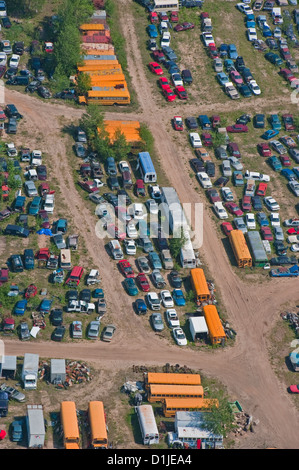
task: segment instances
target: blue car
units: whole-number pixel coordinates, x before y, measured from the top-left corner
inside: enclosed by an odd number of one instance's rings
[[[221,58],[223,58],[227,56],[228,54],[228,45],[226,44],[221,44],[219,48],[219,54]]]
[[[137,299],[135,303],[135,305],[136,311],[138,315],[142,315],[147,313],[147,306],[144,300],[142,299]]]
[[[133,296],[138,295],[138,288],[137,288],[135,280],[132,278],[128,278],[124,280],[124,282],[125,288],[127,292],[130,296]]]
[[[278,135],[279,133],[279,131],[278,130],[270,129],[266,131],[265,132],[261,137],[262,138],[265,140],[269,140]]]
[[[287,178],[288,181],[297,180],[298,174],[297,168],[296,167],[292,169],[286,168],[285,168],[281,170],[281,175]]]
[[[299,178],[299,167],[294,167],[292,170],[293,174],[294,172],[295,178]]]
[[[27,306],[27,300],[23,299],[24,300],[19,300],[15,305],[14,310],[14,314],[18,316],[23,316],[25,313]]]
[[[257,220],[261,227],[265,226],[269,226],[269,220],[268,222],[267,216],[264,212],[261,212],[257,213]]]
[[[272,114],[270,117],[270,122],[273,130],[277,131],[281,130],[282,127],[280,119],[278,115],[276,114]]]
[[[159,256],[156,252],[152,251],[148,253],[148,257],[151,264],[154,270],[155,269],[161,270],[162,268],[162,264],[161,260]]]
[[[230,81],[228,77],[224,72],[219,72],[221,73],[217,73],[217,79],[221,86],[223,86],[227,83],[231,82]]]
[[[212,125],[210,120],[208,116],[206,115],[199,115],[198,118],[200,124],[202,128],[202,129],[207,130],[212,130]]]
[[[37,215],[41,207],[42,199],[41,197],[37,196],[35,197],[34,197],[29,206],[29,215]]]
[[[234,60],[237,59],[238,55],[237,49],[235,44],[229,44],[228,49],[229,58]]]
[[[186,302],[185,298],[181,289],[174,289],[172,295],[174,301],[177,306],[185,306]]]
[[[274,171],[281,171],[282,169],[282,165],[279,159],[275,156],[271,156],[268,160],[269,165],[273,168]]]
[[[47,299],[43,299],[40,305],[39,309],[41,313],[45,314],[49,314],[53,300]]]
[[[149,26],[148,24],[147,31],[150,38],[157,38],[158,36],[158,32],[157,28],[154,24],[150,24]]]
[[[227,72],[228,72],[235,69],[234,63],[232,59],[225,59],[224,64],[224,66]]]
[[[55,222],[54,227],[55,225],[55,233],[66,233],[67,231],[68,225],[68,221],[65,219],[59,219]]]

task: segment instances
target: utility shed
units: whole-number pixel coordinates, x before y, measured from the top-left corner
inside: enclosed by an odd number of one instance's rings
[[[161,192],[161,203],[163,203],[163,213],[169,225],[169,228],[174,235],[179,235],[184,231],[188,231],[189,227],[184,211],[175,188],[171,187],[162,187]],[[165,233],[168,233],[165,228]]]
[[[28,440],[28,448],[43,448],[44,444],[46,431],[45,430],[45,425],[43,413],[43,409],[42,405],[27,405],[27,411],[26,424]]]
[[[257,231],[250,231],[247,233],[247,237],[248,245],[252,255],[253,261],[254,266],[258,266],[263,267],[268,261],[267,255],[265,250],[264,245],[259,232]]]
[[[51,359],[50,372],[50,379],[51,383],[63,383],[66,379],[66,363],[65,359]]]
[[[154,11],[158,12],[167,11],[178,11],[179,9],[179,0],[154,0]]]
[[[177,411],[175,417],[175,431],[179,440],[184,443],[189,444],[190,447],[193,447],[205,449],[210,449],[223,448],[223,435],[214,434],[212,431],[207,430],[205,424],[205,412],[191,411]]]
[[[17,360],[16,356],[6,356],[2,355],[4,356],[0,356],[0,377],[10,378],[14,378],[16,373],[17,365]]]
[[[204,317],[205,316],[200,316],[196,317],[190,317],[189,320],[189,326],[191,335],[194,342],[196,342],[201,340],[207,338],[209,330],[208,329],[206,321]]]

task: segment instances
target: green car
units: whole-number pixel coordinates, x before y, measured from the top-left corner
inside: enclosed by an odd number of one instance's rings
[[[124,284],[127,292],[130,296],[134,296],[138,295],[138,291],[135,280],[132,278],[128,278],[124,280]]]
[[[276,54],[272,52],[269,52],[265,54],[265,58],[273,64],[279,66],[281,66],[283,64],[283,60]]]

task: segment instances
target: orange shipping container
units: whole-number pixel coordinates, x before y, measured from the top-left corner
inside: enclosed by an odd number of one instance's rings
[[[219,344],[226,340],[226,336],[218,312],[215,305],[208,305],[203,307],[204,316],[208,327],[210,340],[212,344]]]

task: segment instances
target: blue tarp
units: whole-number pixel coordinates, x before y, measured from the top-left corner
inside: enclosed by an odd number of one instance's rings
[[[40,234],[51,236],[53,235],[51,230],[49,229],[41,229],[36,232],[36,233],[42,235]]]

